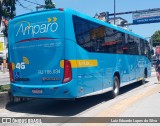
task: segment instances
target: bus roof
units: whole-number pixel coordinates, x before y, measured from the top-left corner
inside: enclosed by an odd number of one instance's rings
[[[30,14],[35,14],[43,12],[52,11],[64,11],[66,13],[76,14],[76,15],[81,17],[85,19],[88,19],[89,20],[105,26],[109,27],[122,32],[128,34],[132,35],[139,38],[143,39],[147,41],[144,37],[141,36],[130,31],[124,29],[115,25],[110,24],[106,22],[104,22],[102,21],[87,15],[71,9],[66,8],[68,9],[59,8],[55,8],[53,9],[45,10],[37,11],[29,13],[23,14],[24,15],[15,16],[15,18],[21,17],[22,16],[26,16]]]
[[[59,10],[63,11],[61,10],[66,10],[62,8],[55,8],[53,9],[49,9],[37,11],[27,13],[16,16],[13,18],[19,18],[17,17],[25,16],[31,14],[37,14],[38,13],[52,11]]]

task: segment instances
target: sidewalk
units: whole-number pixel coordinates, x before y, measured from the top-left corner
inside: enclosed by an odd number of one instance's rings
[[[8,71],[4,72],[0,71],[0,85],[5,85],[10,83],[9,74],[9,72]]]
[[[156,123],[156,121],[159,122],[160,116],[160,109],[159,111],[160,103],[160,91],[150,96],[145,98],[145,99],[140,100],[136,103],[131,106],[122,114],[118,117],[124,117],[125,120],[125,117],[129,117],[130,119],[134,119],[135,117],[139,117],[141,118],[136,118],[137,120],[142,121],[140,120],[144,121],[145,117],[146,117],[150,118],[146,120],[149,120],[148,123],[111,123],[107,125],[110,126],[126,126],[130,125],[131,126],[159,126],[160,124],[158,123]],[[156,119],[153,118],[155,117]]]
[[[157,117],[158,117],[158,122],[160,118],[160,109],[159,111],[160,105],[160,84],[155,84],[156,81],[157,83],[156,73],[154,69],[151,70],[153,70],[152,75],[153,78],[149,79],[150,81],[150,86],[153,87],[144,92],[142,90],[141,94],[137,94],[134,98],[140,99],[138,100],[129,106],[125,111],[121,113],[118,117],[130,117],[131,119],[135,117],[143,117],[138,119],[140,120],[146,117],[151,118],[150,121],[153,121],[152,118]],[[151,123],[111,123],[107,125],[112,126],[129,126],[127,125],[136,126],[159,126],[159,124],[154,122],[149,122]],[[142,96],[141,97],[141,98],[138,97]]]
[[[133,117],[160,117],[160,109],[159,111],[160,105],[160,84],[155,84],[155,83],[157,80],[156,76],[156,72],[154,72],[156,71],[152,72],[152,77],[154,77],[151,81],[150,79],[150,83],[154,85],[151,85],[156,88],[155,91],[143,99],[139,100],[128,108],[121,116],[122,117],[130,117],[128,116]]]

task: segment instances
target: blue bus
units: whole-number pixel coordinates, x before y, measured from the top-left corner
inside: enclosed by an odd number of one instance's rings
[[[71,99],[79,98],[103,93],[111,91],[111,97],[116,97],[119,93],[119,88],[137,81],[142,81],[147,77],[151,75],[150,50],[149,43],[142,37],[129,31],[91,17],[73,10],[59,8],[61,9],[55,9],[35,12],[18,16],[9,22],[9,66],[11,90],[13,96],[16,97],[46,98]]]

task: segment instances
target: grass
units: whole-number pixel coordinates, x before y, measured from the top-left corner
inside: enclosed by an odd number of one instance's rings
[[[0,92],[8,91],[10,88],[10,84],[6,84],[8,85],[0,85]]]

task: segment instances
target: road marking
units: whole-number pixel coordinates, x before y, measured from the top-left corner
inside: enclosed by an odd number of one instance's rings
[[[111,107],[107,108],[101,112],[96,115],[96,117],[117,117],[121,115],[125,110],[138,101],[150,96],[154,94],[159,92],[160,90],[160,85],[156,85],[156,86],[143,92],[127,98],[123,100],[119,101],[113,105]],[[92,123],[85,123],[87,124],[82,124],[82,126],[107,126],[107,124],[105,123],[98,123],[100,124]]]

